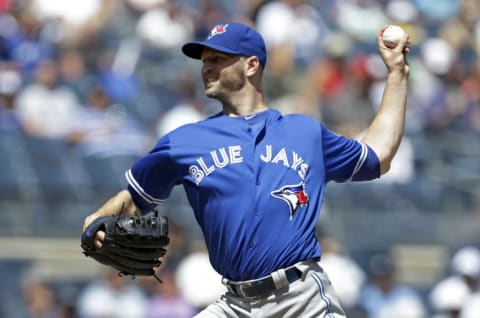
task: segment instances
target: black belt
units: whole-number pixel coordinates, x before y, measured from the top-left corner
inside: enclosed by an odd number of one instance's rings
[[[269,276],[248,282],[242,283],[227,282],[226,284],[229,291],[237,296],[248,298],[255,298],[272,294],[277,288],[271,275]],[[286,276],[289,283],[291,283],[301,278],[302,272],[295,267],[291,267],[285,271]]]

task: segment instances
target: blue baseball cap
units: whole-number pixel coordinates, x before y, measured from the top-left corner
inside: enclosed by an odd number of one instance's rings
[[[217,25],[212,29],[206,39],[202,41],[189,42],[183,45],[182,52],[187,56],[196,59],[200,59],[202,51],[205,47],[213,49],[224,53],[247,56],[256,56],[259,60],[261,65],[265,67],[267,57],[265,44],[261,35],[254,29],[244,24],[238,23],[227,23]]]

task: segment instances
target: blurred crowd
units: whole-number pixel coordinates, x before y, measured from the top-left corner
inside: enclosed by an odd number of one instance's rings
[[[50,0],[0,0],[0,136],[14,135],[34,139],[37,146],[41,140],[61,142],[81,157],[98,158],[125,156],[136,158],[148,151],[158,137],[182,124],[199,120],[220,110],[216,102],[205,98],[199,74],[199,64],[183,56],[179,49],[185,41],[204,38],[215,24],[235,20],[253,25],[264,35],[269,53],[264,85],[267,102],[284,113],[302,112],[319,119],[332,130],[350,137],[360,136],[369,123],[380,102],[386,71],[377,52],[376,35],[382,24],[401,25],[410,35],[411,51],[408,57],[411,68],[406,134],[391,172],[383,182],[403,184],[415,178],[418,159],[425,155],[430,170],[436,167],[429,164],[428,144],[418,142],[451,132],[454,142],[448,145],[450,155],[462,144],[456,136],[468,136],[477,141],[480,130],[480,2],[476,0],[260,0],[92,0],[72,1]],[[2,308],[11,317],[79,317],[83,318],[158,317],[181,318],[191,316],[220,292],[223,288],[214,284],[218,279],[209,267],[203,248],[190,242],[175,255],[170,255],[160,275],[165,284],[142,279],[131,280],[107,271],[94,283],[84,283],[74,297],[61,297],[61,293],[48,283],[26,275],[22,283],[24,316]],[[395,263],[388,253],[373,255],[368,262],[357,264],[337,242],[325,240],[323,263],[352,318],[478,317],[480,302],[480,256],[476,247],[468,246],[453,253],[443,277],[427,291],[419,291],[395,280]],[[478,158],[469,162],[468,153],[478,153],[478,149],[467,142],[463,166],[471,165],[479,173]],[[479,199],[473,200],[472,209],[480,212]],[[439,176],[447,173],[439,168]]]
[[[0,91],[1,95],[0,126],[2,130],[23,129],[27,134],[47,138],[63,138],[69,142],[84,145],[88,153],[124,151],[142,154],[152,143],[155,138],[185,121],[197,120],[219,109],[204,98],[196,64],[184,58],[180,52],[180,45],[188,40],[203,38],[215,23],[236,20],[254,25],[264,35],[269,52],[266,85],[266,93],[271,105],[285,112],[302,111],[320,119],[331,128],[344,134],[354,136],[362,132],[378,106],[385,77],[385,69],[376,51],[376,34],[381,26],[388,23],[401,25],[410,35],[412,52],[409,58],[412,68],[408,121],[408,132],[417,132],[447,128],[477,134],[480,130],[479,98],[480,4],[474,0],[392,0],[335,0],[323,1],[293,0],[274,1],[242,0],[233,3],[223,0],[176,1],[172,0],[91,0],[67,5],[57,1],[27,0],[2,1],[0,20]],[[138,142],[127,142],[131,137]]]
[[[150,277],[137,277],[133,279],[119,275],[118,271],[104,267],[95,278],[72,287],[57,284],[26,272],[22,281],[22,296],[16,307],[6,311],[8,317],[43,318],[190,318],[222,295],[227,290],[221,283],[221,278],[210,266],[207,253],[200,243],[192,249],[186,249],[181,235],[175,233],[170,254],[164,259],[164,263],[158,272],[163,283],[161,283]],[[474,246],[463,246],[448,255],[446,264],[437,280],[423,291],[401,280],[392,254],[386,251],[370,255],[366,264],[362,265],[352,258],[341,243],[330,237],[323,237],[322,267],[326,270],[349,318],[477,318],[480,311],[480,250]]]

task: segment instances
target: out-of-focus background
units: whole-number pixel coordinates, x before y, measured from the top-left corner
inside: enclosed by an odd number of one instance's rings
[[[211,271],[201,235],[181,189],[174,189],[171,198],[160,207],[160,213],[169,216],[172,224],[172,244],[160,274],[165,284],[146,278],[123,278],[82,255],[79,244],[83,219],[126,184],[123,173],[154,144],[158,137],[184,123],[196,121],[221,110],[217,102],[204,98],[198,62],[184,57],[179,50],[184,41],[203,38],[215,24],[233,20],[253,24],[265,37],[269,52],[264,86],[268,104],[284,113],[301,112],[315,116],[330,129],[350,137],[360,136],[374,115],[380,102],[386,71],[377,53],[376,33],[383,24],[399,24],[411,35],[411,51],[408,58],[411,68],[406,133],[389,175],[377,181],[353,184],[329,184],[317,232],[324,249],[323,262],[350,318],[479,317],[480,235],[480,4],[479,0],[276,0],[182,0],[1,0],[0,13],[0,318],[43,317],[130,317],[190,317],[224,291],[217,274]]]

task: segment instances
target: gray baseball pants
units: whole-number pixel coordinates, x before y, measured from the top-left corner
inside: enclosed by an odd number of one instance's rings
[[[265,298],[251,299],[236,296],[230,292],[226,292],[214,303],[207,306],[204,310],[197,314],[194,318],[302,318],[313,317],[317,318],[321,317],[328,318],[345,318],[346,316],[336,296],[330,281],[327,275],[316,261],[310,261],[306,262],[301,262],[295,265],[302,273],[302,277],[282,289],[277,291]]]

